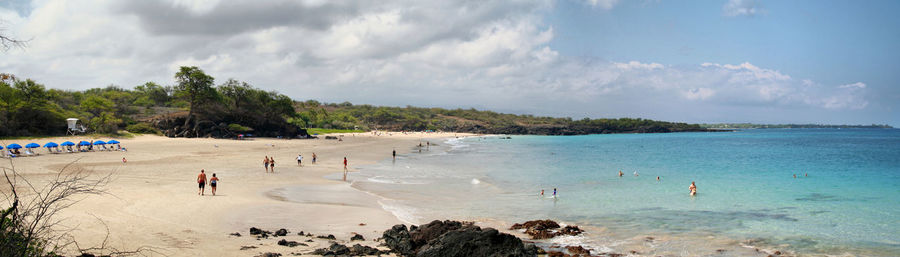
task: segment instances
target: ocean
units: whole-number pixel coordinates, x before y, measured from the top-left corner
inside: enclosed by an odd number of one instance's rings
[[[421,224],[436,219],[518,222],[536,219],[551,219],[585,228],[587,232],[581,236],[557,238],[542,243],[586,245],[595,252],[613,252],[649,256],[744,256],[760,250],[771,253],[776,250],[797,255],[900,256],[900,129],[752,129],[729,132],[705,133],[625,134],[571,136],[487,136],[434,140],[432,146],[413,149],[412,153],[361,168],[360,172],[351,174],[352,187],[380,196],[382,206],[406,222]],[[696,183],[698,195],[691,197],[688,188],[692,181]],[[555,188],[559,197],[551,196]]]

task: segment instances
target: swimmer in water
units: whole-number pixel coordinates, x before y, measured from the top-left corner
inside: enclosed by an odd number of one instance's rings
[[[634,171],[633,175],[634,173],[634,176],[639,176],[637,171]]]
[[[544,196],[544,191],[542,188],[540,195],[543,196]]]
[[[620,170],[618,173],[618,176],[621,177],[625,174]]]
[[[691,197],[692,196],[696,195],[697,191],[697,189],[695,184],[696,183],[692,181],[691,185],[689,187]]]
[[[656,178],[658,182],[659,180],[660,182],[660,177],[659,176]]]
[[[553,197],[556,197],[557,195],[557,190],[555,187],[553,190]]]

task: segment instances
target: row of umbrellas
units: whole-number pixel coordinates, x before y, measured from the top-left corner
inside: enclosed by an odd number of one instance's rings
[[[92,144],[87,141],[81,141],[77,144],[69,141],[65,141],[64,143],[58,144],[54,142],[50,142],[46,143],[43,147],[47,147],[48,148],[52,147],[65,146],[73,146],[77,145],[82,146],[89,146]],[[93,146],[94,145],[119,144],[120,142],[116,140],[112,140],[106,141],[98,140],[93,142]],[[7,149],[18,149],[23,148],[21,145],[14,143],[6,146]],[[24,148],[38,148],[42,146],[40,144],[34,143],[29,143],[24,146]],[[4,149],[2,145],[0,145],[0,149]]]

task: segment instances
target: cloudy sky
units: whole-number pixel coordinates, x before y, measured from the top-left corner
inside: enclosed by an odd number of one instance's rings
[[[886,123],[900,127],[900,48],[900,1],[724,1],[585,0],[557,1],[525,0],[425,1],[245,0],[0,0],[0,26],[7,35],[30,40],[27,47],[0,52],[0,71],[34,79],[52,88],[83,89],[113,85],[130,88],[148,81],[169,85],[178,66],[199,66],[220,83],[231,77],[268,90],[275,90],[296,99],[381,105],[487,109],[504,112],[576,117],[635,117],[688,122],[731,122],[855,124]]]

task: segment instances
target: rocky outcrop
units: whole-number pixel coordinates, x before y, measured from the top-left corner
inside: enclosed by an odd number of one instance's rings
[[[531,221],[528,221],[522,224],[517,223],[510,227],[511,230],[521,229],[525,229],[525,233],[531,236],[532,239],[547,239],[562,235],[569,235],[574,236],[582,233],[584,231],[576,226],[567,226],[561,229],[557,230],[560,226],[557,222],[550,220],[535,220]]]
[[[378,249],[367,246],[363,246],[359,244],[356,244],[351,247],[335,243],[331,243],[333,244],[327,248],[323,248],[317,249],[310,254],[316,255],[331,256],[358,256],[379,255],[389,253]]]
[[[365,241],[365,239],[362,235],[358,234],[356,234],[349,239],[352,241]]]
[[[521,240],[514,236],[500,232],[492,228],[483,229],[470,223],[466,223],[446,220],[448,221],[435,221],[419,227],[413,225],[408,231],[405,225],[396,225],[388,230],[384,231],[382,239],[387,247],[393,252],[401,256],[417,256],[421,257],[446,256],[536,256],[537,248],[530,244],[526,246]]]

